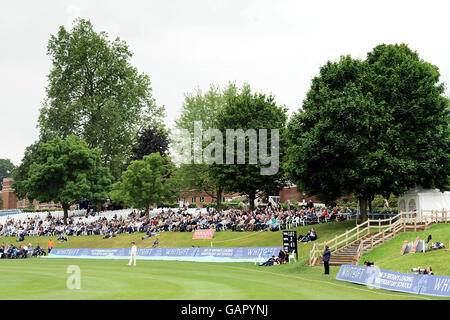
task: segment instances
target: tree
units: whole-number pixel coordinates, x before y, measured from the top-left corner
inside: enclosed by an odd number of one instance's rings
[[[48,76],[47,96],[39,116],[40,139],[45,141],[57,136],[64,139],[74,134],[85,140],[90,148],[100,148],[103,164],[107,165],[115,177],[119,176],[130,155],[132,142],[138,130],[146,125],[159,122],[164,108],[156,106],[152,93],[149,76],[140,73],[129,63],[132,56],[126,43],[118,38],[111,42],[105,32],[96,33],[90,21],[77,18],[71,30],[66,30],[65,26],[60,27],[57,35],[51,35],[48,45],[48,54],[51,58],[52,68]]]
[[[146,128],[142,130],[137,134],[136,138],[136,142],[132,148],[132,153],[131,160],[142,160],[143,156],[158,152],[164,157],[166,155],[169,145],[169,140],[167,132],[162,128],[160,128],[154,125],[151,125]]]
[[[387,198],[392,194],[398,195],[419,184],[427,188],[443,188],[448,182],[450,169],[449,110],[448,100],[443,97],[443,85],[438,83],[439,77],[436,67],[422,60],[405,45],[380,45],[373,50],[364,61],[345,56],[337,62],[329,62],[322,67],[318,76],[314,78],[301,110],[294,114],[288,125],[288,158],[286,167],[290,178],[307,192],[315,195],[327,202],[343,195],[355,193],[359,199],[362,220],[367,220],[367,206],[377,193]]]
[[[12,177],[10,176],[15,168],[14,164],[8,159],[0,159],[0,190],[2,190],[2,182],[4,178]]]
[[[123,172],[119,181],[115,183],[111,194],[113,201],[123,203],[126,205],[145,210],[146,215],[148,218],[150,206],[168,201],[175,201],[176,197],[176,188],[172,185],[171,174],[173,168],[171,162],[166,160],[158,153],[152,153],[152,154],[144,156],[142,160],[136,160],[131,162],[127,169]]]
[[[24,156],[19,166],[13,171],[13,175],[14,183],[13,187],[15,195],[20,199],[28,198],[30,204],[34,199],[29,197],[26,182],[29,176],[30,167],[36,160],[38,152],[38,145],[43,141],[38,141],[25,148]]]
[[[235,85],[230,83],[227,87],[222,90],[217,86],[211,85],[208,91],[204,93],[199,89],[194,93],[190,93],[186,94],[180,117],[176,121],[176,129],[187,131],[189,135],[194,136],[194,125],[196,121],[201,123],[203,131],[216,127],[219,115],[226,101],[226,97],[234,95],[236,91]],[[201,191],[215,199],[218,204],[217,208],[221,208],[221,202],[224,189],[210,170],[210,165],[203,162],[192,161],[189,163],[182,163],[176,173],[181,188],[188,192],[197,192]],[[201,147],[194,145],[193,148],[204,148],[207,143],[202,143]],[[175,143],[180,143],[175,136]]]
[[[279,159],[284,157],[284,134],[287,118],[287,108],[277,106],[272,95],[268,96],[261,93],[252,93],[249,85],[244,85],[240,90],[226,96],[226,101],[217,119],[217,129],[226,135],[225,141],[230,139],[227,130],[242,130],[243,134],[250,133],[242,142],[245,149],[240,160],[239,152],[234,152],[235,147],[239,147],[239,141],[237,137],[231,137],[231,146],[227,143],[227,147],[223,148],[223,160],[228,157],[226,149],[232,147],[233,153],[232,164],[225,160],[223,164],[211,164],[211,173],[224,189],[249,195],[250,211],[254,209],[254,201],[258,193],[269,195],[280,190],[285,183],[283,171]],[[260,129],[268,129],[266,146],[262,143]],[[262,154],[271,157],[271,163],[263,163]],[[256,149],[259,154],[259,160],[253,164],[251,160],[256,157]],[[278,130],[280,136],[272,135],[272,130]],[[255,138],[251,138],[251,129],[256,133]],[[265,175],[265,170],[273,171]],[[253,147],[255,151],[253,155],[251,151]],[[278,146],[274,141],[278,139]],[[255,140],[258,134],[258,141]],[[268,170],[267,165],[271,166]],[[272,164],[276,165],[272,168]]]
[[[100,153],[99,149],[90,149],[85,141],[74,135],[70,135],[67,139],[63,140],[57,137],[47,142],[41,142],[36,144],[31,148],[34,152],[26,154],[24,158],[21,175],[16,178],[25,178],[14,183],[20,185],[20,191],[30,199],[35,199],[42,202],[50,202],[61,203],[64,213],[64,223],[67,224],[68,213],[68,209],[83,198],[87,198],[91,200],[98,200],[103,198],[107,198],[112,179],[108,168],[103,166],[101,162]],[[26,161],[33,158],[33,163],[29,164]],[[26,165],[28,168],[27,172],[25,169]],[[12,188],[16,189],[15,184]]]

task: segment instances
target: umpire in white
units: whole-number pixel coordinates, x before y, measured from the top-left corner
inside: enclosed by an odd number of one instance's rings
[[[129,263],[128,265],[131,266],[132,262],[134,263],[134,266],[136,266],[136,255],[137,249],[135,243],[136,242],[132,242],[131,253]]]

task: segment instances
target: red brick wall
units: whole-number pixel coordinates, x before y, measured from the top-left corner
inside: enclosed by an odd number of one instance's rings
[[[17,209],[17,207],[18,203],[17,198],[14,194],[13,190],[10,186],[15,182],[10,178],[4,178],[2,184],[2,191],[1,195],[3,204],[1,209]]]
[[[297,187],[285,187],[285,188],[281,190],[279,194],[280,198],[280,202],[283,203],[287,201],[288,200],[295,200],[299,202],[303,202],[303,199],[305,202],[309,202],[310,200],[314,203],[320,203],[320,201],[313,196],[308,196],[307,194],[303,194],[303,192],[299,192],[297,191]]]

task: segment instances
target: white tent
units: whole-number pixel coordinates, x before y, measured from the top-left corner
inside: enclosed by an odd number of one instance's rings
[[[424,189],[421,187],[417,187],[410,190],[401,196],[398,200],[398,208],[400,212],[404,211],[435,210],[450,210],[450,191],[441,192],[437,189]]]

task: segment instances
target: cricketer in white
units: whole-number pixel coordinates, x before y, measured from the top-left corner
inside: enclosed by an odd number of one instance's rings
[[[134,263],[134,266],[136,266],[136,255],[137,249],[135,243],[136,242],[132,242],[131,253],[129,263],[128,265],[131,266],[132,262]]]

